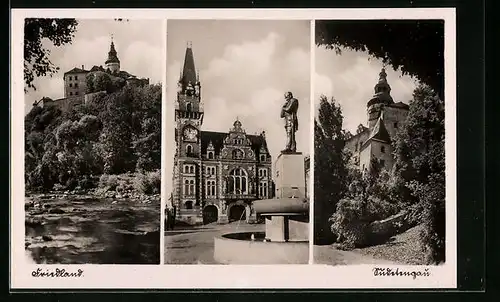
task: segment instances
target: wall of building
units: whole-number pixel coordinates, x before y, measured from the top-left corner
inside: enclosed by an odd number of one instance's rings
[[[393,165],[394,159],[393,160],[392,150],[392,146],[389,144],[374,140],[372,140],[371,143],[371,150],[372,158],[375,158],[379,160],[383,160],[384,162],[384,168],[387,170],[391,170]]]
[[[362,171],[365,169],[369,169],[371,161],[371,150],[372,146],[373,145],[369,144],[360,152],[359,159],[359,166]]]
[[[66,74],[64,77],[64,94],[66,98],[76,96],[81,96],[85,95],[86,91],[86,74],[88,73],[69,73],[71,74]]]
[[[350,163],[353,165],[361,167],[360,164],[360,152],[361,146],[369,137],[369,131],[367,130],[354,136],[346,142],[346,144],[345,148],[352,154]]]

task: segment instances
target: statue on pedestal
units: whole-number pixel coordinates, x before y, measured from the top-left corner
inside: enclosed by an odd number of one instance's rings
[[[295,133],[298,129],[298,122],[297,113],[299,105],[298,100],[294,98],[292,92],[286,92],[284,96],[285,96],[285,102],[281,109],[281,113],[280,117],[285,119],[285,128],[287,137],[285,149],[281,151],[285,153],[290,152],[296,152],[296,146]]]

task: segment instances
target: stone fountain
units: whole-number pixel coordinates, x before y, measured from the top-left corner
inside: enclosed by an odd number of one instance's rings
[[[295,132],[298,126],[297,117],[298,102],[289,92],[285,94],[286,102],[283,106],[281,115],[285,120],[285,128],[287,132],[287,147],[279,154],[274,167],[276,190],[275,198],[254,201],[253,207],[257,215],[265,218],[265,232],[230,233],[214,238],[214,258],[218,263],[231,264],[307,264],[309,257],[309,201],[305,194],[306,190],[304,159],[302,153],[296,151],[295,138]]]

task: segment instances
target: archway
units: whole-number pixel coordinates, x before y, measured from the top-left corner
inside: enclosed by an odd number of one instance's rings
[[[216,206],[212,205],[207,205],[203,210],[203,224],[207,224],[215,222],[219,221],[218,220],[218,210]]]
[[[229,221],[232,222],[230,221],[246,220],[246,207],[243,205],[239,204],[235,204],[230,208],[229,215]]]

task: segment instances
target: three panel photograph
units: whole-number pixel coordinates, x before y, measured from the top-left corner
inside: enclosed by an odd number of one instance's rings
[[[168,12],[151,13],[152,18],[134,18],[132,11],[119,18],[103,12],[101,17],[80,13],[75,19],[68,13],[56,18],[26,10],[17,16],[19,28],[13,38],[13,84],[13,98],[25,99],[13,108],[13,131],[25,131],[13,136],[13,166],[24,175],[11,189],[17,193],[11,201],[11,255],[24,275],[57,276],[85,268],[85,276],[99,279],[106,269],[114,277],[101,283],[117,285],[129,266],[144,277],[139,282],[163,282],[204,287],[185,281],[192,276],[209,284],[218,284],[218,277],[235,278],[234,274],[246,273],[244,287],[277,278],[301,278],[314,286],[314,278],[331,274],[331,288],[346,288],[361,275],[360,284],[386,286],[411,283],[418,275],[423,288],[438,279],[437,271],[447,275],[443,284],[456,283],[456,209],[455,116],[454,71],[455,49],[449,43],[452,13],[437,12],[419,19],[383,18],[336,18],[333,9],[331,18],[294,17],[238,18],[168,18]],[[43,281],[16,276],[23,288]],[[380,280],[380,276],[399,276],[399,281]],[[78,280],[65,279],[68,287]],[[351,277],[340,276],[350,271]]]

